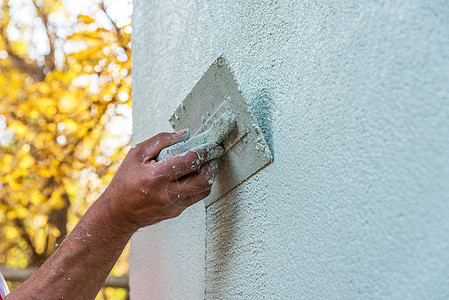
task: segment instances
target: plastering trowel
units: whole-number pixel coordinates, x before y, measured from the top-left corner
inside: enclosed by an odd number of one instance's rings
[[[205,200],[207,206],[224,195],[261,169],[272,162],[273,158],[271,153],[256,121],[250,112],[231,71],[223,57],[219,57],[210,67],[177,109],[169,121],[176,131],[186,128],[190,130],[192,137],[188,140],[162,150],[157,159],[158,161],[168,157],[177,155],[202,144],[209,143],[223,144],[226,153],[219,159],[219,170],[210,195]]]

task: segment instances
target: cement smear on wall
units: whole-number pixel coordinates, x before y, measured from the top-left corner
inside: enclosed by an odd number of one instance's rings
[[[133,47],[134,140],[139,141],[161,130],[169,129],[168,118],[215,59],[223,53],[228,59],[250,108],[257,117],[275,155],[275,162],[207,209],[200,204],[190,209],[179,219],[163,223],[138,233],[132,240],[131,267],[131,295],[133,299],[159,298],[164,299],[303,299],[318,298],[447,299],[449,295],[449,101],[448,97],[449,67],[449,13],[446,1],[332,1],[327,3],[304,1],[152,1],[135,1]]]

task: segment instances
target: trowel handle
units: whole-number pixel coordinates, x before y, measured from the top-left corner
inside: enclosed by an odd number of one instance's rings
[[[215,121],[212,124],[208,129],[203,131],[202,128],[198,131],[203,132],[185,141],[171,146],[163,149],[159,154],[156,159],[156,161],[160,161],[170,157],[182,154],[186,152],[204,144],[208,144],[212,143],[216,144],[220,144],[228,138],[230,134],[235,128],[235,118],[231,113],[225,112]]]

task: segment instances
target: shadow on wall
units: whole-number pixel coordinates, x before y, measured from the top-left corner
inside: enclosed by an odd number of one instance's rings
[[[272,100],[269,92],[267,88],[262,88],[264,89],[259,90],[251,104],[250,109],[257,121],[262,131],[264,137],[274,158],[273,136],[272,127]]]
[[[219,296],[226,299],[259,299],[260,297],[254,295],[254,291],[260,291],[266,287],[267,283],[266,278],[267,270],[263,263],[267,247],[267,239],[265,233],[267,224],[265,210],[265,204],[270,196],[267,192],[263,191],[260,187],[266,186],[266,182],[260,182],[257,187],[248,189],[243,187],[231,192],[224,197],[206,208],[206,251],[205,256],[206,276],[205,299],[211,298],[215,299]]]
[[[207,268],[206,277],[206,295],[223,295],[228,287],[231,278],[229,277],[235,267],[232,261],[232,257],[236,250],[236,242],[238,238],[237,229],[237,225],[239,221],[240,201],[219,201],[206,208],[207,239],[206,242],[206,264]]]

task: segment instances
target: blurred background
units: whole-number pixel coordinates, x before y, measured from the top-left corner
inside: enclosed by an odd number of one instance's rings
[[[10,290],[24,280],[51,255],[87,209],[104,190],[128,150],[132,129],[131,100],[130,96],[131,80],[131,24],[132,2],[127,0],[98,1],[94,0],[0,0],[0,239],[0,270],[8,280]],[[128,263],[129,247],[127,247],[97,299],[128,299]]]

